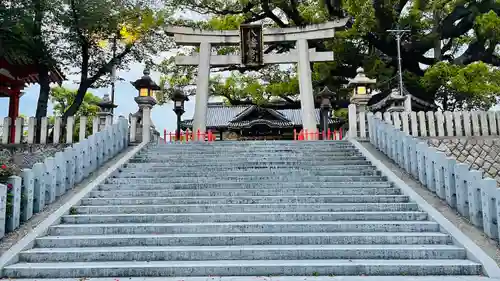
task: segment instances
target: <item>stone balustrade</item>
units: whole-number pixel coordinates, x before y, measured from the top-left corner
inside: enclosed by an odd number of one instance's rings
[[[1,144],[18,144],[23,143],[32,144],[37,143],[42,144],[51,143],[56,144],[63,143],[70,144],[74,142],[74,132],[77,131],[79,141],[83,140],[90,135],[87,131],[88,126],[92,128],[91,135],[101,131],[104,127],[113,124],[112,115],[91,117],[82,116],[77,120],[72,116],[68,117],[64,123],[62,117],[55,117],[53,124],[49,124],[49,120],[46,116],[40,119],[40,137],[38,141],[35,137],[37,122],[36,117],[30,117],[26,120],[20,117],[14,120],[6,116],[1,124],[0,141]],[[78,128],[74,128],[77,124]]]
[[[500,111],[461,111],[451,112],[447,111],[443,112],[439,111],[419,112],[378,112],[374,113],[370,112],[357,112],[356,105],[352,103],[349,107],[349,136],[352,138],[366,138],[369,130],[367,126],[367,121],[370,116],[374,115],[388,123],[414,137],[459,137],[498,136],[500,133]]]
[[[126,118],[120,117],[114,125],[110,123],[100,130],[87,137],[81,138],[79,143],[73,144],[67,147],[62,151],[55,153],[54,157],[48,157],[41,163],[35,163],[31,169],[23,169],[19,176],[11,176],[8,180],[6,185],[0,184],[0,238],[4,236],[6,232],[10,232],[19,227],[21,223],[28,220],[35,214],[43,210],[45,206],[51,203],[81,182],[100,167],[107,161],[128,147],[129,141],[129,127]]]
[[[500,221],[500,191],[497,187],[497,181],[490,178],[483,178],[483,172],[473,169],[469,170],[469,165],[462,163],[454,158],[447,157],[445,153],[437,151],[435,147],[430,147],[425,140],[412,136],[373,114],[368,117],[369,139],[374,146],[393,160],[416,179],[443,200],[450,206],[458,211],[463,216],[469,219],[472,224],[483,230],[488,237],[498,240],[500,228],[497,222]]]

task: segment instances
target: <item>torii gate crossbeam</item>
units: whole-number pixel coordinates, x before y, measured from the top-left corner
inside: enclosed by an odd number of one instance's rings
[[[348,18],[321,24],[302,27],[271,29],[263,29],[263,43],[286,42],[296,42],[296,48],[287,54],[264,54],[264,64],[298,63],[298,71],[303,129],[310,131],[316,131],[316,122],[312,84],[310,62],[333,61],[334,57],[333,52],[317,52],[308,48],[308,40],[334,38],[335,28],[342,28],[346,25]],[[167,34],[172,35],[178,45],[192,45],[200,47],[199,55],[190,56],[178,56],[175,61],[177,65],[198,65],[198,72],[195,105],[195,111],[193,123],[193,131],[206,132],[206,119],[209,91],[210,66],[224,66],[241,64],[241,56],[233,55],[222,56],[211,54],[211,47],[223,45],[240,45],[240,35],[238,30],[220,31],[210,31],[181,27],[171,27],[167,29]]]

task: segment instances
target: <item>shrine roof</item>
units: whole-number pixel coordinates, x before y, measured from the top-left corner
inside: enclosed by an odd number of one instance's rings
[[[391,91],[384,91],[378,94],[372,96],[369,102],[368,101],[368,106],[371,111],[380,111],[389,106],[394,100],[403,99],[400,95],[396,94],[400,92],[396,89],[392,89]],[[412,106],[422,109],[435,109],[436,105],[423,100],[413,95],[410,95],[411,99]],[[404,90],[405,94],[411,94],[405,89]]]
[[[0,76],[2,80],[7,79],[7,83],[12,80],[19,80],[27,84],[32,84],[39,83],[38,73],[34,64],[28,57],[24,56],[17,55],[13,53],[9,52],[0,52]],[[56,67],[49,68],[49,82],[61,84],[65,79],[64,75],[63,75],[61,70]]]
[[[210,104],[207,108],[207,117],[206,126],[209,128],[220,128],[233,127],[237,124],[240,126],[247,126],[247,124],[260,119],[250,120],[238,120],[239,115],[240,117],[244,112],[255,106],[250,105],[240,106],[231,106]],[[301,108],[297,109],[267,109],[268,111],[275,112],[283,117],[276,120],[268,120],[275,126],[281,124],[282,127],[287,127],[302,126]],[[191,127],[193,121],[192,119],[182,120],[182,125],[185,127]],[[316,108],[316,121],[319,125],[320,119],[319,108]],[[334,119],[329,121],[331,124],[335,123]]]

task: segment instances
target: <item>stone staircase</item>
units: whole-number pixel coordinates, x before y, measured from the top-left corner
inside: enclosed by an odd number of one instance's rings
[[[440,226],[389,182],[347,141],[330,142],[231,142],[174,144],[151,146],[141,152],[97,189],[93,191],[63,218],[60,224],[51,226],[46,236],[37,239],[34,247],[21,253],[18,262],[4,268],[4,276],[14,278],[123,277],[195,276],[272,276],[407,275],[481,275],[482,265],[467,259],[465,248],[454,245],[450,236],[440,231]]]

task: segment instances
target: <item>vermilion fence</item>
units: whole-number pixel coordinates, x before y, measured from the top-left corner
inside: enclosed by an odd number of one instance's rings
[[[178,137],[176,136],[176,132],[169,132],[168,134],[165,128],[164,133],[164,137],[163,139],[165,143],[168,142],[177,142],[175,141],[184,142],[188,142],[196,140],[199,140],[211,142],[216,140],[216,136],[209,130],[208,132],[204,133],[199,130],[195,133],[188,130],[184,132],[180,132],[180,136]]]
[[[322,132],[318,130],[314,131],[302,130],[298,132],[294,129],[293,135],[293,139],[297,141],[322,140],[342,140],[344,137],[344,132],[341,127],[339,130],[328,130]],[[176,136],[176,132],[168,132],[165,128],[164,133],[163,142],[188,142],[198,140],[212,142],[216,140],[216,136],[210,130],[203,134],[199,129],[196,133],[188,130],[184,132],[180,132],[180,136],[178,137]]]
[[[326,131],[322,131],[316,130],[314,131],[302,130],[298,133],[295,129],[294,131],[294,140],[302,141],[313,140],[340,140],[344,138],[344,133],[341,127],[339,130],[333,130],[333,131],[329,129]]]

